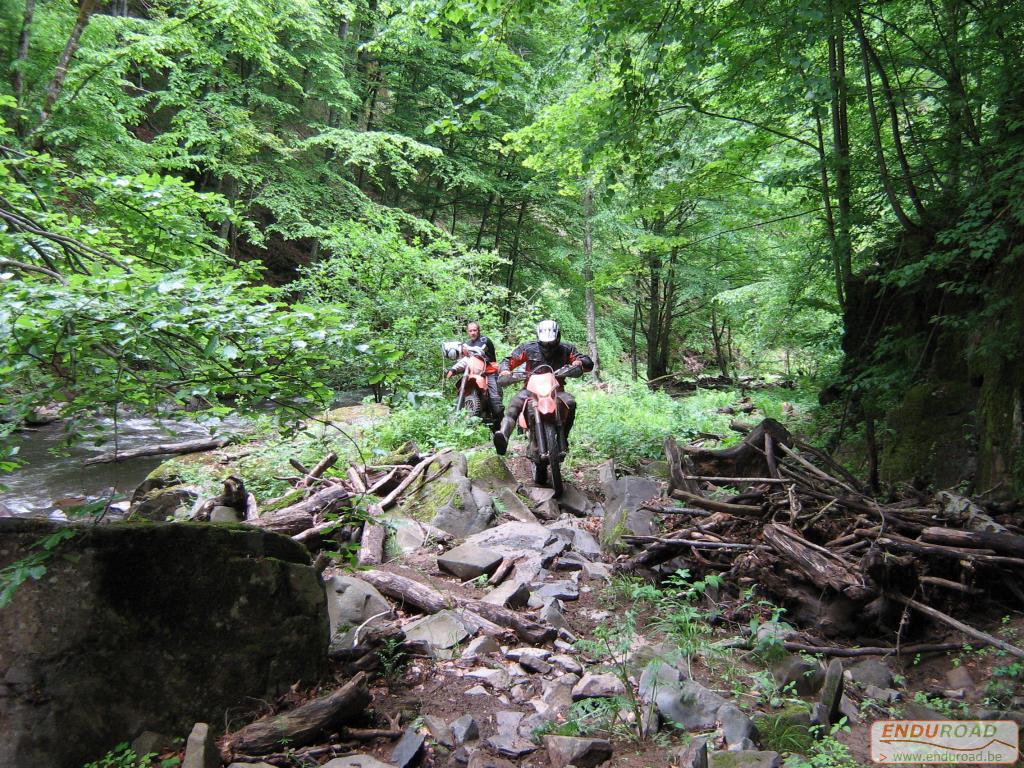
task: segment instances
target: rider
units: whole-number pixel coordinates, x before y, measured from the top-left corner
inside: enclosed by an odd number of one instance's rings
[[[469,348],[481,349],[488,369],[486,376],[489,404],[494,422],[499,424],[504,412],[501,395],[498,385],[496,372],[492,372],[497,361],[494,344],[488,337],[481,335],[479,323],[471,320],[466,327],[468,337],[467,341],[463,343],[462,352],[465,356],[469,354]],[[446,377],[450,378],[463,370],[465,364],[459,365],[464,361],[459,361],[449,369]]]
[[[510,371],[525,363],[525,371],[528,376],[538,365],[549,365],[559,379],[581,376],[583,372],[593,370],[593,363],[588,356],[580,354],[573,344],[561,343],[560,325],[554,320],[542,320],[536,327],[536,340],[519,346],[501,362],[499,377],[503,385],[511,378]],[[529,395],[524,386],[510,401],[504,418],[498,431],[493,433],[494,446],[499,455],[506,454],[508,441]],[[567,439],[575,417],[576,403],[573,397],[562,389],[558,393],[559,400],[566,406],[568,414],[565,426],[565,435]]]

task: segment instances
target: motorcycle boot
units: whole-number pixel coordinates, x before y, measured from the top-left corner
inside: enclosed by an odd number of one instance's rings
[[[499,429],[492,434],[493,444],[498,455],[505,455],[507,451],[508,442],[515,427],[515,421],[507,416],[502,419]]]

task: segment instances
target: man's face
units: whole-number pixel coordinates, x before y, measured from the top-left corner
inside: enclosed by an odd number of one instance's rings
[[[471,341],[475,341],[479,338],[480,334],[480,330],[478,325],[474,323],[467,324],[467,333]]]

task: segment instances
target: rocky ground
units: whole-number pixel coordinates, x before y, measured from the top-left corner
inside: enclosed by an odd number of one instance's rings
[[[371,673],[371,703],[364,711],[344,713],[318,736],[266,755],[239,754],[228,738],[219,745],[229,765],[327,765],[333,768],[425,765],[479,768],[591,766],[595,765],[715,767],[867,763],[869,721],[892,715],[927,719],[983,713],[986,681],[1000,660],[992,654],[907,658],[821,658],[784,652],[781,641],[800,637],[752,592],[739,605],[725,596],[738,592],[732,584],[694,590],[692,584],[670,593],[644,592],[638,580],[619,577],[609,542],[625,533],[643,537],[659,530],[649,502],[664,492],[658,477],[616,476],[611,466],[581,474],[560,501],[528,481],[529,464],[513,458],[507,465],[484,448],[467,456],[448,452],[433,459],[438,470],[385,518],[391,532],[385,564],[362,570],[332,564],[325,568],[335,688],[362,671]],[[1009,619],[1000,629],[1009,638],[1022,628],[1019,619]],[[283,709],[308,697],[296,693]],[[1019,710],[1021,700],[1003,702]]]

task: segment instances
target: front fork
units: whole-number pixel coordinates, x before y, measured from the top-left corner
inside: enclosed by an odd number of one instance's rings
[[[537,401],[534,396],[529,402],[530,410],[533,416],[534,426],[533,432],[538,458],[542,460],[548,460],[550,457],[550,448],[547,444],[547,439],[539,409],[537,406]],[[554,413],[554,418],[558,427],[558,434],[564,437],[564,425],[562,421],[559,406],[560,404],[556,397],[556,405]],[[565,446],[559,446],[558,449],[563,450]]]

